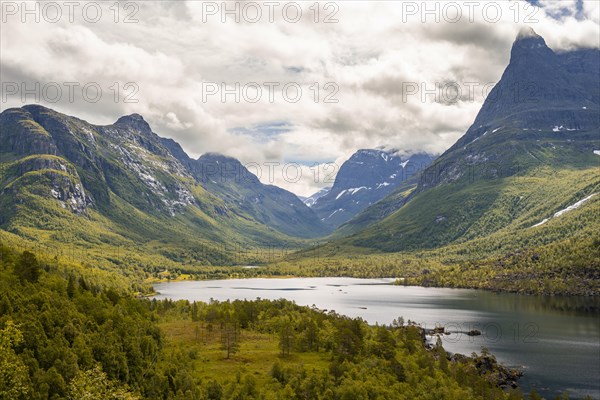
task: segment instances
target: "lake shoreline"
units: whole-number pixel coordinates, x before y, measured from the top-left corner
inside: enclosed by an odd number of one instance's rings
[[[247,279],[274,279],[315,278],[345,278],[368,279],[390,279],[396,281],[389,284],[404,286],[430,288],[457,289],[471,289],[488,291],[494,293],[510,293],[525,296],[575,297],[579,297],[600,298],[600,287],[596,291],[574,292],[560,292],[540,290],[538,291],[522,289],[500,287],[485,285],[466,284],[462,285],[438,285],[430,281],[421,281],[412,277],[407,278],[401,277],[359,277],[351,275],[338,275],[334,276],[330,275],[310,276],[298,274],[287,274],[283,275],[269,274],[246,275],[237,273],[233,273],[228,276],[219,275],[202,277],[194,274],[182,274],[174,279],[165,277],[161,278],[147,278],[144,283],[152,285],[160,283],[164,283],[190,281],[200,281],[223,280],[236,279],[240,280]],[[150,294],[143,297],[150,297],[155,294]]]

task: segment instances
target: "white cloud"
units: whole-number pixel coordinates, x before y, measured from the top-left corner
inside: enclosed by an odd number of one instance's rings
[[[584,1],[581,18],[576,17],[576,1],[557,2],[542,0],[546,12],[529,7],[525,2],[480,2],[470,23],[466,3],[458,2],[464,17],[458,22],[434,21],[435,16],[423,14],[423,2],[337,2],[336,24],[314,23],[310,3],[304,3],[303,18],[297,24],[284,21],[280,7],[275,11],[275,23],[269,23],[265,4],[261,23],[222,23],[219,16],[207,16],[203,23],[203,2],[138,2],[137,23],[122,23],[129,10],[122,9],[116,24],[109,3],[103,4],[103,18],[96,24],[85,22],[77,12],[74,24],[64,18],[57,23],[27,21],[8,15],[0,36],[2,81],[39,83],[60,82],[99,83],[104,94],[98,103],[83,102],[81,92],[76,92],[76,101],[40,102],[69,114],[77,115],[94,123],[109,124],[125,113],[142,113],[157,133],[176,139],[192,157],[207,152],[221,152],[238,158],[243,162],[303,162],[302,180],[276,178],[275,183],[296,193],[309,194],[329,183],[311,178],[310,165],[327,161],[340,163],[358,149],[385,146],[416,151],[443,152],[468,129],[483,101],[483,85],[498,81],[509,59],[511,44],[522,25],[532,26],[555,49],[567,49],[579,46],[600,47],[600,9],[597,1]],[[279,88],[272,103],[265,92],[259,102],[234,101],[232,95],[223,103],[214,95],[204,102],[202,82],[250,83],[299,83],[304,94],[298,103],[284,102]],[[461,102],[434,102],[431,95],[422,100],[420,93],[407,96],[408,84],[429,88],[455,81],[462,89]],[[278,134],[257,137],[255,132],[234,129],[283,121],[292,128]],[[322,103],[327,82],[338,84],[337,103]],[[128,81],[137,84],[136,103],[123,103],[124,96],[133,92],[123,87]],[[549,16],[565,6],[575,11],[558,19]],[[22,105],[20,96],[10,96],[3,108]],[[336,10],[321,3],[319,20]],[[443,11],[449,2],[427,2],[427,6]],[[501,19],[491,23],[494,7],[500,7]],[[469,99],[467,82],[480,84]],[[314,102],[314,83],[318,83],[321,102]],[[114,83],[118,81],[119,101],[114,102]],[[417,6],[417,13],[411,13],[410,3]],[[30,96],[24,103],[36,102]],[[524,21],[529,16],[538,22]]]
[[[592,0],[588,0],[583,2],[583,8],[585,17],[595,23],[600,25],[600,2]]]

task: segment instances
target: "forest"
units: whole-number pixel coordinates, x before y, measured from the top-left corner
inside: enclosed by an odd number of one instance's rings
[[[302,307],[286,300],[270,301],[265,300],[199,303],[150,300],[134,294],[132,281],[129,289],[81,269],[67,268],[41,260],[30,251],[18,252],[2,244],[0,248],[0,399],[305,399],[538,399],[537,393],[525,394],[512,386],[519,373],[502,367],[486,349],[469,357],[447,354],[439,342],[428,346],[419,326],[398,316],[391,326],[369,326],[366,322],[311,307]]]

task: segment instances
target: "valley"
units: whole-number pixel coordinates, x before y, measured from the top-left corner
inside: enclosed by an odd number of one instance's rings
[[[275,159],[288,151],[290,160],[307,169],[309,156],[326,165],[326,157],[342,159],[334,182],[299,182],[315,192],[292,192],[290,182],[268,183],[252,172],[252,163],[213,150],[207,143],[219,148],[211,133],[219,124],[210,120],[196,132],[197,144],[185,135],[189,127],[170,112],[160,116],[151,106],[146,117],[136,112],[113,118],[109,124],[93,123],[48,104],[20,104],[0,112],[0,400],[113,399],[201,400],[248,399],[372,400],[381,399],[600,399],[599,370],[600,214],[600,51],[595,47],[552,48],[532,28],[522,28],[513,42],[508,63],[466,131],[444,150],[422,138],[402,147],[370,139],[390,129],[387,122],[369,124],[360,141],[340,144],[336,157],[318,139],[310,156],[295,139],[283,146],[298,126],[276,118],[224,130],[249,152],[254,146],[242,133],[254,133],[257,145]],[[329,109],[320,115],[322,126],[343,130],[351,124]],[[507,334],[495,338],[474,328],[495,326]],[[300,130],[306,139],[323,132],[311,125]],[[302,68],[280,64],[285,73],[309,73]],[[403,103],[424,125],[431,121]],[[440,116],[440,139],[450,137]],[[370,89],[387,90],[376,82],[369,82]],[[367,118],[369,108],[355,118]],[[385,95],[395,100],[395,90]]]

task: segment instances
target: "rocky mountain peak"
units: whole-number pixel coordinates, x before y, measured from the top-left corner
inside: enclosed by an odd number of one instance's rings
[[[528,39],[541,39],[543,42],[543,38],[539,35],[536,32],[532,27],[522,27],[519,32],[517,36],[516,41]]]
[[[487,97],[474,122],[466,134],[452,148],[461,148],[486,135],[505,132],[507,126],[519,129],[524,133],[552,131],[554,129],[572,131],[597,127],[597,115],[592,111],[598,108],[598,94],[599,81],[598,67],[599,53],[597,49],[583,49],[560,53],[556,53],[546,45],[546,41],[531,28],[522,29],[514,42],[511,53],[511,59],[500,80]]]
[[[260,185],[258,178],[253,174],[237,159],[218,153],[209,152],[202,155],[194,162],[195,167],[196,177],[199,181],[205,183],[211,181],[221,182],[222,183],[233,182],[240,184]]]
[[[522,59],[526,59],[528,63],[531,57],[551,57],[555,56],[554,52],[548,47],[543,37],[539,35],[530,27],[525,27],[520,30],[513,45],[511,53],[511,65],[521,60]]]
[[[205,153],[199,157],[199,160],[209,161],[220,162],[229,162],[233,163],[240,164],[240,161],[234,158],[220,153],[212,152],[207,152],[209,153]]]
[[[151,132],[150,126],[140,114],[134,113],[134,114],[123,116],[118,119],[115,123],[115,125],[119,125],[126,126],[136,129],[143,132]]]

